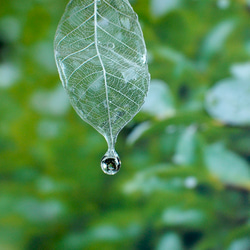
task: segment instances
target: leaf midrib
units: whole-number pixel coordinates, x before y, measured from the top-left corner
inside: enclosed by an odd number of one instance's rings
[[[103,72],[104,81],[105,85],[105,89],[107,108],[108,116],[110,135],[110,142],[108,139],[108,143],[110,144],[111,142],[111,145],[109,145],[111,147],[112,150],[114,145],[113,139],[113,136],[111,124],[110,111],[108,93],[108,88],[106,74],[106,70],[104,66],[103,61],[101,57],[101,55],[99,51],[98,44],[98,34],[97,29],[98,31],[97,18],[98,11],[97,2],[99,0],[94,0],[94,30],[95,46],[98,58],[100,62]]]

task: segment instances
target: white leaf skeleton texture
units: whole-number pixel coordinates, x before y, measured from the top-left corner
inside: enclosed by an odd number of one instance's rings
[[[119,131],[131,120],[140,109],[148,92],[149,78],[148,67],[146,61],[146,48],[142,32],[138,21],[138,17],[127,0],[72,0],[68,5],[58,27],[56,34],[54,47],[56,61],[62,83],[68,94],[72,105],[81,118],[92,126],[106,138],[109,148],[113,148]]]

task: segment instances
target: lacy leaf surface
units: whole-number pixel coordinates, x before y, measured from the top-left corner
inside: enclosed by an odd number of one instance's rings
[[[119,132],[135,115],[140,109],[143,103],[148,90],[149,78],[148,67],[146,61],[146,48],[139,22],[136,14],[127,0],[72,0],[68,5],[57,29],[55,40],[55,57],[61,80],[70,98],[72,105],[81,118],[90,124],[107,139],[109,146],[113,146]]]

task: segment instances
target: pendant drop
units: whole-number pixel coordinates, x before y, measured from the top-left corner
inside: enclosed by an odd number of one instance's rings
[[[109,149],[103,157],[101,161],[101,168],[105,174],[111,175],[115,175],[120,169],[121,165],[121,163],[120,159],[118,155],[115,150],[109,151]]]

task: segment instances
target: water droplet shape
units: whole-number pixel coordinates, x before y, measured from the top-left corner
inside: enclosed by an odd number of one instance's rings
[[[121,165],[121,162],[119,157],[115,150],[111,150],[113,151],[108,150],[106,154],[103,157],[101,161],[101,167],[104,173],[109,175],[113,175],[117,173],[120,169]]]
[[[110,49],[114,49],[115,47],[114,43],[109,42],[107,45],[108,48]]]
[[[141,59],[143,64],[145,64],[147,61],[147,57],[145,53],[144,55],[142,55]]]
[[[149,85],[150,78],[146,61],[146,49],[141,28],[136,14],[133,10],[128,0],[71,0],[67,7],[59,24],[57,29],[54,43],[55,57],[61,81],[66,90],[72,105],[80,117],[95,128],[98,132],[102,134],[106,140],[108,145],[108,152],[115,152],[115,143],[120,130],[139,112],[147,94]],[[101,165],[105,173],[110,174],[118,172],[120,165],[119,155],[115,154],[105,158],[106,154],[103,159]]]

